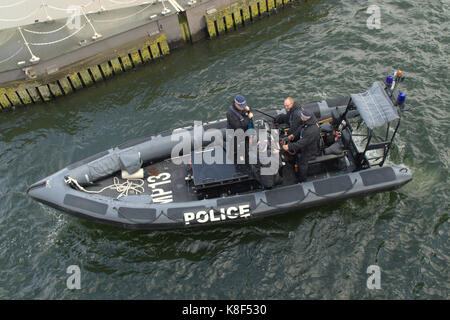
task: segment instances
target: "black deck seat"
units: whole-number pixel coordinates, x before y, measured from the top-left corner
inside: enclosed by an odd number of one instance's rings
[[[320,151],[321,149],[320,155],[308,161],[308,164],[315,164],[341,158],[345,156],[345,151],[349,144],[347,140],[349,138],[348,135],[347,131],[346,133],[346,137],[344,137],[344,131],[342,137],[343,142],[337,142],[333,143],[330,147],[324,148],[324,143],[322,137],[321,138],[321,146]],[[345,142],[343,141],[346,140]],[[344,144],[344,149],[343,147]]]

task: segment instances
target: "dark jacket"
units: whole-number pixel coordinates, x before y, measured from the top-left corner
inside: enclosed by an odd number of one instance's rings
[[[250,121],[249,117],[248,119],[247,111],[240,111],[235,108],[234,105],[233,105],[229,107],[227,114],[227,129],[232,129],[236,130],[240,128],[241,129],[245,131],[248,129],[248,125]]]
[[[300,130],[303,124],[300,113],[303,108],[303,107],[295,102],[292,108],[285,114],[281,114],[276,117],[274,122],[279,124],[284,123],[288,124],[290,129],[289,128],[288,135],[289,135],[293,134],[295,138],[293,139],[298,141]]]
[[[296,153],[301,152],[302,156],[308,159],[313,159],[319,154],[320,150],[320,129],[317,123],[317,120],[314,114],[300,127],[299,134],[299,139],[295,142],[289,144],[289,150],[291,153],[294,152]]]

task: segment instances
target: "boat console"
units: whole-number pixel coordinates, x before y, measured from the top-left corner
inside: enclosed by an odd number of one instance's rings
[[[187,175],[191,175],[192,187],[201,197],[208,197],[225,194],[229,194],[248,190],[257,187],[257,182],[254,178],[250,164],[226,164],[226,153],[221,149],[215,148],[217,149],[209,149],[196,152],[191,154],[191,172]],[[204,159],[214,159],[217,155],[218,150],[223,151],[223,163],[218,162],[207,163]],[[194,161],[199,159],[202,161]]]

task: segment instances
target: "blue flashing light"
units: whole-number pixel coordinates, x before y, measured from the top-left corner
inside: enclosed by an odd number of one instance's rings
[[[397,99],[397,102],[399,107],[401,111],[407,110],[407,108],[405,104],[406,94],[403,92],[399,92]]]
[[[388,85],[392,85],[393,81],[393,77],[392,75],[388,75],[386,79],[386,84]]]

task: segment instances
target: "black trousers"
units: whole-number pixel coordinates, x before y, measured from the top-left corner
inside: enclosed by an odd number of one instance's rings
[[[299,152],[299,153],[296,154],[296,159],[295,159],[298,166],[298,172],[296,172],[297,177],[299,181],[300,182],[304,182],[307,180],[308,166],[308,161],[309,161],[311,157],[310,158],[307,154],[303,154]]]

